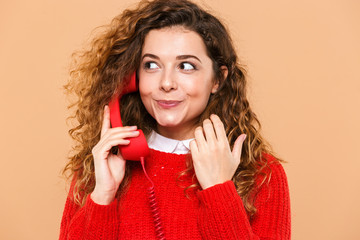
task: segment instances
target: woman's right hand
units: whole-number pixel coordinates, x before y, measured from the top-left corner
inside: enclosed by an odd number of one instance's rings
[[[104,108],[104,114],[101,132],[101,136],[100,141],[96,144],[92,150],[94,160],[95,174],[95,181],[96,181],[94,190],[91,194],[91,199],[96,203],[102,205],[109,205],[114,199],[119,186],[123,179],[125,174],[125,168],[126,162],[121,155],[120,151],[116,154],[111,153],[111,148],[120,145],[128,145],[131,141],[124,139],[138,136],[137,126],[133,126],[110,128],[110,111],[107,105]]]

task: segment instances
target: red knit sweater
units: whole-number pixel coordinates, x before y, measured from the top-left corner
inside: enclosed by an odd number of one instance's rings
[[[194,239],[290,239],[290,206],[287,179],[284,171],[281,165],[277,163],[270,164],[272,174],[269,184],[263,184],[257,195],[255,203],[257,214],[249,220],[241,199],[237,193],[232,180],[203,190],[188,191],[188,199],[184,193],[184,189],[178,185],[188,186],[192,182],[189,177],[183,182],[177,181],[178,173],[185,169],[186,155],[180,155],[151,150],[150,156],[146,160],[146,168],[149,175],[155,183],[155,190],[165,236],[167,240]],[[154,223],[150,210],[147,189],[150,185],[143,173],[140,162],[128,162],[132,169],[132,177],[128,190],[120,200],[115,200],[109,205],[104,206],[95,204],[88,195],[84,207],[77,206],[68,196],[65,207],[61,224],[60,239],[142,239],[156,239]],[[273,156],[265,155],[269,162],[273,161]]]

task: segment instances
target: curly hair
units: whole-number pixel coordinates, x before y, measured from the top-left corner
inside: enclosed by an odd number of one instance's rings
[[[244,67],[240,65],[231,39],[226,28],[217,18],[190,1],[184,0],[142,0],[135,9],[127,9],[113,19],[110,24],[102,27],[103,31],[97,34],[87,50],[78,51],[73,54],[73,63],[71,68],[69,81],[64,87],[66,94],[75,94],[76,98],[68,107],[76,110],[70,118],[76,119],[77,125],[68,132],[76,143],[69,157],[69,161],[62,172],[75,180],[72,197],[80,205],[84,204],[86,196],[92,192],[95,186],[94,162],[91,150],[100,141],[100,132],[104,107],[114,95],[119,93],[126,84],[126,76],[137,70],[140,65],[142,47],[149,30],[178,26],[198,33],[204,42],[209,56],[213,62],[214,80],[219,81],[220,85],[217,92],[211,95],[207,106],[199,120],[199,124],[212,114],[217,114],[224,124],[230,146],[232,147],[237,137],[244,132],[247,136],[243,146],[240,164],[232,179],[249,215],[255,214],[254,198],[256,191],[265,181],[270,179],[271,172],[263,171],[268,164],[262,154],[271,153],[269,144],[264,140],[260,133],[261,126],[257,117],[250,107],[246,94],[247,84],[246,73]],[[125,124],[137,125],[147,136],[156,126],[156,122],[146,110],[140,99],[139,93],[132,93],[123,97],[121,103],[121,113]],[[131,171],[127,168],[125,178],[119,188],[117,197],[121,195],[129,182]],[[224,80],[221,66],[226,66],[228,70],[228,76]],[[192,163],[188,164],[188,168],[179,175],[189,173],[192,169]],[[263,175],[263,180],[257,185],[256,180],[258,175]]]

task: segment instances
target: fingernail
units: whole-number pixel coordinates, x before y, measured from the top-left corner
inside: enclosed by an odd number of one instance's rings
[[[244,134],[243,139],[244,142],[245,140],[247,136],[248,135]]]
[[[131,126],[129,127],[132,131],[133,130],[137,129],[137,126]]]

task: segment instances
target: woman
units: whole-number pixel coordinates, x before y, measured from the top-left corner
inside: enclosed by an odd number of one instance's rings
[[[62,219],[60,239],[268,239],[290,239],[290,214],[289,195],[286,176],[278,160],[272,156],[268,145],[260,135],[260,123],[251,109],[246,97],[246,80],[243,68],[239,66],[229,35],[220,21],[190,1],[156,0],[141,2],[135,10],[126,10],[114,19],[104,32],[93,41],[90,50],[79,54],[69,82],[65,87],[68,92],[77,94],[78,99],[72,106],[76,107],[75,117],[80,124],[69,131],[77,143],[64,171],[69,172],[73,180]],[[131,139],[138,136],[138,129],[142,129],[150,146],[150,154],[145,160],[146,171],[154,183],[156,199],[149,202],[147,190],[149,184],[139,162],[125,160],[116,146],[127,146]],[[128,78],[135,71],[137,76],[140,91],[124,95],[121,100],[121,115],[125,127],[111,127],[108,102],[128,85]]]

